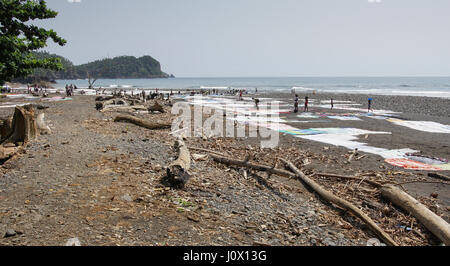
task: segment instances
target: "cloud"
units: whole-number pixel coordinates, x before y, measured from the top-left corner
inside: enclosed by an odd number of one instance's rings
[[[81,3],[81,0],[66,0],[70,3]]]

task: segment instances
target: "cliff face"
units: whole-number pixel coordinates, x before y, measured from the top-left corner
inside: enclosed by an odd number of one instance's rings
[[[122,56],[109,59],[104,59],[76,66],[69,60],[63,57],[45,52],[38,52],[34,55],[38,58],[43,58],[56,57],[60,59],[64,70],[56,71],[40,69],[36,69],[33,74],[26,77],[14,80],[18,82],[31,83],[42,80],[46,81],[50,81],[58,79],[84,79],[88,78],[88,73],[91,77],[98,78],[120,79],[135,78],[168,78],[174,76],[162,72],[160,63],[155,59],[150,56],[145,56],[138,58],[131,56]]]

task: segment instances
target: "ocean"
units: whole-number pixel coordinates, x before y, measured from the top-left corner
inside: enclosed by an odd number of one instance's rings
[[[219,88],[230,88],[254,90],[257,88],[259,92],[289,92],[294,88],[297,93],[317,91],[315,92],[362,94],[386,95],[424,96],[431,97],[450,98],[450,77],[279,77],[271,78],[267,77],[253,78],[248,78],[241,77],[237,78],[181,78],[159,79],[100,79],[95,82],[94,87],[99,88],[120,88],[129,90],[145,88],[146,89],[198,89],[202,87],[210,88],[214,87]],[[87,80],[57,80],[56,88],[62,88],[67,84],[73,84],[80,88],[87,88],[88,84]]]

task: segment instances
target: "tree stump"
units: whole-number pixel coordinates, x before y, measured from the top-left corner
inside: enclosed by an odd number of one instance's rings
[[[11,143],[15,144],[18,143],[22,143],[24,144],[37,137],[38,132],[35,114],[35,110],[33,105],[27,105],[25,106],[18,106],[15,108],[15,112],[13,116],[11,128],[10,133],[2,137],[2,144]]]

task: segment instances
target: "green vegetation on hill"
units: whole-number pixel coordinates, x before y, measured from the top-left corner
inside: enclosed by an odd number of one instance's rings
[[[46,52],[34,52],[35,57],[39,59],[52,58],[59,58],[63,66],[62,70],[57,71],[42,69],[35,69],[34,73],[24,78],[20,78],[16,80],[17,82],[32,83],[39,81],[53,81],[59,79],[84,79],[88,78],[88,73],[91,77],[99,79],[103,78],[114,79],[141,78],[165,78],[174,77],[161,71],[161,67],[159,62],[150,56],[145,56],[138,58],[131,56],[122,56],[109,59],[104,59],[76,66],[69,60],[61,56],[60,56]]]

